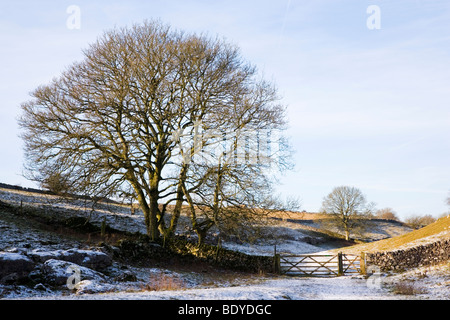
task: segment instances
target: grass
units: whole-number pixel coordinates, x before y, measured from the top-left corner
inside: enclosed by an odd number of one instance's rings
[[[426,291],[423,287],[419,286],[418,287],[415,283],[411,282],[402,281],[393,285],[391,289],[393,293],[403,295],[414,295],[426,293]]]
[[[435,222],[423,228],[395,237],[374,242],[370,243],[359,244],[354,246],[333,250],[336,251],[342,251],[345,253],[376,252],[381,251],[391,251],[399,248],[412,242],[431,236],[435,235],[444,231],[450,231],[450,217],[443,217]]]
[[[174,275],[166,274],[162,272],[161,273],[153,274],[150,277],[149,281],[142,289],[145,291],[172,291],[181,290],[186,287],[182,279]]]

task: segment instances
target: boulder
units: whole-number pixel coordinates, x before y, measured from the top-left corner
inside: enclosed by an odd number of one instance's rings
[[[67,261],[52,259],[45,262],[42,266],[41,271],[45,282],[53,286],[68,285],[72,284],[75,288],[78,283],[84,280],[89,280],[104,281],[106,276],[96,271],[86,267]]]
[[[97,251],[89,250],[69,249],[69,250],[63,252],[62,255],[61,260],[72,262],[91,269],[98,270],[102,270],[111,265],[112,264],[112,260],[110,256],[102,252]]]
[[[114,278],[115,281],[122,282],[136,282],[137,280],[137,276],[133,272],[126,270]]]
[[[27,278],[28,274],[34,269],[35,263],[31,259],[24,255],[20,253],[8,252],[0,252],[0,283],[16,282]]]
[[[78,285],[76,289],[76,295],[91,294],[108,292],[114,290],[114,286],[112,285],[96,281],[97,280],[82,280]]]
[[[36,262],[43,263],[50,259],[67,261],[76,264],[92,269],[97,270],[102,270],[111,265],[112,261],[111,257],[106,253],[97,251],[76,249],[62,250],[47,251],[39,249],[36,249],[27,254]]]
[[[35,249],[27,253],[27,254],[31,259],[37,263],[43,263],[48,260],[53,259],[58,259],[60,255],[59,250],[50,251],[43,249]]]

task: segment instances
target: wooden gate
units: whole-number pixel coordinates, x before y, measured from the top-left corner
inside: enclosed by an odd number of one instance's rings
[[[313,254],[291,255],[275,255],[275,269],[278,273],[296,276],[339,276],[347,274],[365,273],[364,261],[364,257],[358,255],[337,253],[336,255],[328,254]]]

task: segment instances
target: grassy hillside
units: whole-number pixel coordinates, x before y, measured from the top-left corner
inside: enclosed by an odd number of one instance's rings
[[[346,253],[374,252],[381,251],[391,251],[404,248],[440,240],[445,239],[450,239],[450,216],[442,218],[431,224],[425,227],[399,236],[370,243],[361,244],[341,249],[333,250],[336,251],[342,251]]]

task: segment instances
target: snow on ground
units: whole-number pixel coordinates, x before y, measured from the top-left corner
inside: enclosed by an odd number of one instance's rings
[[[75,295],[51,297],[54,299],[73,300],[71,299],[80,300],[84,299],[93,300],[168,300],[176,299],[177,300],[384,300],[417,299],[428,298],[425,296],[412,296],[400,294],[394,294],[387,288],[368,285],[368,281],[360,277],[353,277],[345,276],[331,278],[281,277],[270,279],[262,280],[255,284],[234,286],[179,290],[155,291],[122,292],[94,294],[85,295],[81,294]],[[35,299],[41,299],[46,297],[36,297]]]
[[[435,266],[426,266],[409,270],[405,272],[389,274],[382,278],[385,284],[390,286],[392,291],[407,292],[414,295],[415,298],[419,299],[450,300],[450,262],[446,262]]]
[[[76,294],[59,294],[49,291],[24,290],[19,294],[10,294],[7,299],[97,300],[428,300],[450,300],[450,279],[448,270],[449,266],[445,267],[440,266],[411,270],[405,273],[390,275],[373,275],[366,278],[361,276],[323,277],[293,277],[283,276],[254,279],[248,283],[248,279],[230,285],[220,284],[220,280],[214,285],[205,287],[199,286],[188,287],[176,290],[148,290],[142,286],[138,286],[132,283],[124,284],[121,287],[93,281],[82,281]],[[154,269],[148,270],[156,275],[160,274],[161,270]],[[409,291],[410,287],[414,287],[414,292]],[[169,270],[166,274],[173,274]]]

